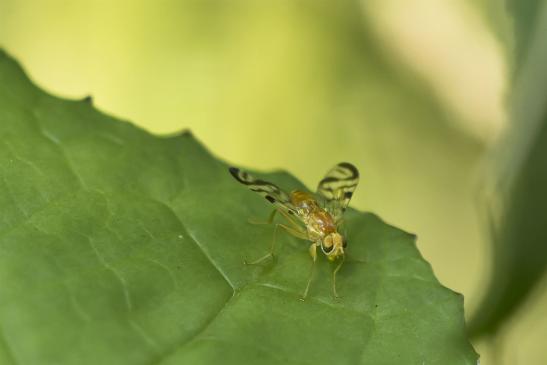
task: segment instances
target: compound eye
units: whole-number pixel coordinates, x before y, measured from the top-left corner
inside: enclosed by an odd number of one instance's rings
[[[325,242],[321,242],[321,249],[323,252],[323,253],[327,254],[331,252],[335,246],[331,245],[327,247],[324,243]]]

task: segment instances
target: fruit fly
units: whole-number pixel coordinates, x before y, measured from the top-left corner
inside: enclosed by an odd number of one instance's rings
[[[332,288],[334,297],[338,298],[336,287],[336,275],[344,261],[347,242],[344,236],[339,232],[345,211],[359,182],[359,172],[355,166],[346,162],[341,162],[334,166],[319,183],[315,194],[297,190],[287,193],[274,184],[254,177],[246,172],[234,167],[228,169],[235,179],[263,197],[276,207],[265,224],[273,223],[275,213],[279,213],[287,219],[288,224],[279,223],[275,225],[274,233],[270,250],[266,255],[252,262],[246,264],[258,264],[274,256],[277,229],[281,227],[293,236],[312,242],[309,248],[309,253],[312,259],[312,263],[307,283],[301,299],[303,300],[307,297],[317,257],[317,249],[321,250],[326,256],[329,261],[340,260],[333,272]]]

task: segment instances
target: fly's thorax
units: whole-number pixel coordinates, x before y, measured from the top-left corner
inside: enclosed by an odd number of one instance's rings
[[[321,232],[322,236],[325,236],[331,233],[336,232],[336,225],[331,215],[326,211],[318,207],[316,209],[312,210],[308,217],[308,227],[312,227],[316,231]]]
[[[331,261],[335,260],[338,256],[344,255],[344,249],[346,245],[346,241],[342,235],[336,232],[334,232],[325,236],[321,242],[321,249],[326,256]]]
[[[296,208],[300,217],[302,218],[307,227],[308,237],[311,241],[322,241],[325,236],[334,232],[336,232],[336,225],[332,216],[327,211],[320,207],[316,199],[312,194],[300,191],[293,191],[290,196],[291,202]]]

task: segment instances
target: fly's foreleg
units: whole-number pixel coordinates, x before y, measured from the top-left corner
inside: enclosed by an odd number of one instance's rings
[[[313,276],[315,264],[317,257],[317,250],[316,252],[317,247],[316,243],[312,243],[309,248],[309,252],[312,259],[312,264],[310,270],[306,287],[302,296],[300,299],[303,301],[306,299]]]
[[[335,299],[338,299],[339,297],[336,290],[336,276],[338,271],[339,271],[343,264],[345,259],[345,255],[344,254],[341,256],[341,260],[340,262],[334,270],[333,273],[333,281],[332,283],[333,295]]]

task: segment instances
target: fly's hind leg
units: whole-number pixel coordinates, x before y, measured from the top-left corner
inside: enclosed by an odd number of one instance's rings
[[[277,234],[278,228],[280,227],[286,230],[287,232],[296,237],[299,238],[307,239],[307,232],[302,228],[298,226],[294,227],[291,227],[284,224],[279,223],[275,225],[275,226],[271,244],[270,251],[265,255],[251,262],[244,261],[244,264],[249,265],[254,265],[259,264],[264,261],[270,258],[273,258],[275,249]]]
[[[291,224],[289,226],[282,224],[277,224],[274,231],[274,235],[271,250],[270,252],[272,257],[274,256],[274,251],[276,240],[276,232],[278,227],[284,228],[287,232],[293,236],[304,240],[308,240],[307,228],[302,227],[299,223],[292,215],[287,212],[283,210],[279,210],[279,213]]]
[[[298,231],[299,233],[298,235],[294,235],[298,238],[301,238],[307,240],[308,240],[307,229],[302,226],[301,222],[297,220],[294,216],[288,212],[282,211],[284,210],[279,210],[279,213],[290,223],[294,230]]]
[[[273,223],[275,216],[278,210],[279,209],[274,209],[270,215],[269,215],[267,220],[265,221],[256,220],[252,218],[249,218],[248,221],[250,224],[259,225],[268,225]]]

